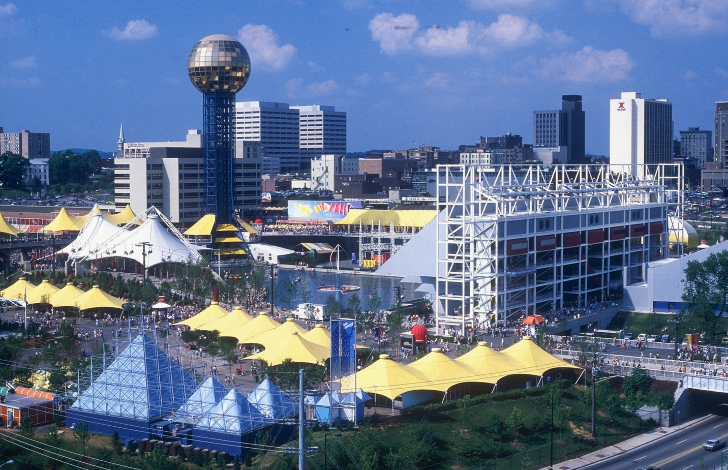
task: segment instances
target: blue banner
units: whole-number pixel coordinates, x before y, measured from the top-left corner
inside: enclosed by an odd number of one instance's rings
[[[331,380],[338,380],[355,372],[356,368],[356,363],[355,344],[356,340],[355,333],[355,321],[352,319],[331,319],[331,358],[330,362],[331,374]]]

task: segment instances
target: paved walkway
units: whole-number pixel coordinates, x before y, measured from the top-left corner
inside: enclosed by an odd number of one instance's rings
[[[574,459],[559,463],[553,466],[560,470],[570,470],[579,469],[605,460],[643,446],[670,435],[680,430],[696,425],[711,417],[709,416],[704,416],[687,422],[683,425],[670,427],[660,427],[622,442],[606,447]],[[552,467],[544,467],[540,470],[550,470]]]

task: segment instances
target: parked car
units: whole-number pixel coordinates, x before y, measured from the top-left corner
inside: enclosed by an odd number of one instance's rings
[[[656,342],[658,339],[658,335],[648,335],[646,341],[649,342]]]
[[[631,340],[633,339],[633,334],[631,333],[624,333],[624,339]]]
[[[662,334],[661,341],[664,342],[670,342],[671,340],[671,336],[667,334],[663,335]]]
[[[660,468],[659,467],[647,466],[642,466],[640,467],[639,467],[635,470],[660,470]]]
[[[647,335],[643,333],[637,336],[637,340],[642,342],[646,341],[647,337]]]
[[[703,446],[704,449],[710,451],[715,451],[725,446],[725,441],[718,439],[713,439],[706,441],[704,445]]]

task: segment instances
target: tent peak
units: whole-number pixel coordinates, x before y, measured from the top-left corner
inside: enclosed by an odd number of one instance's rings
[[[442,349],[440,348],[431,348],[430,351],[436,353],[441,353],[442,351]]]
[[[212,300],[211,305],[218,305],[219,303],[215,301],[213,301]]]

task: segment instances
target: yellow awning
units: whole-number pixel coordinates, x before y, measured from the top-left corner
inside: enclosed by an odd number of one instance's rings
[[[327,254],[332,253],[335,249],[330,245],[326,243],[313,243],[307,242],[299,244],[307,251],[315,250],[318,252],[316,253]]]
[[[256,234],[261,233],[257,229],[253,227],[249,224],[241,219],[238,218],[238,222],[242,229],[251,234]]]
[[[242,255],[246,255],[247,253],[246,251],[241,248],[237,248],[230,247],[226,248],[221,248],[220,253],[223,256]]]
[[[559,368],[581,369],[581,368],[568,363],[550,354],[539,347],[530,337],[526,336],[520,341],[505,349],[502,354],[521,364],[519,368],[515,368],[510,371],[509,375],[523,374],[541,376],[549,370]]]
[[[193,330],[206,328],[200,328],[207,323],[214,321],[221,318],[230,313],[216,302],[212,302],[209,306],[197,314],[185,320],[175,323],[175,325],[184,325],[189,327]]]
[[[303,338],[309,341],[319,345],[330,349],[331,345],[331,336],[330,331],[324,328],[322,324],[316,324],[315,327],[303,335]]]
[[[36,286],[35,288],[28,292],[27,297],[27,303],[30,304],[42,304],[40,303],[50,304],[50,298],[52,294],[56,293],[59,289],[51,284],[48,280],[43,280],[40,285]]]
[[[347,215],[342,219],[335,223],[335,225],[359,225],[360,223],[364,225],[377,225],[388,226],[393,223],[395,227],[410,227],[422,228],[437,216],[437,210],[383,210],[361,209],[350,209]]]
[[[442,353],[440,348],[432,348],[430,353],[420,359],[409,365],[414,369],[426,375],[432,382],[438,391],[445,392],[450,388],[460,383],[473,382],[482,382],[479,378],[482,373],[464,364],[459,363]]]
[[[100,289],[98,285],[94,285],[91,289],[78,297],[76,302],[80,311],[96,308],[113,309],[122,309],[123,307],[124,301],[109,294]]]
[[[368,393],[382,395],[392,400],[406,392],[416,390],[435,390],[434,386],[431,380],[421,372],[409,366],[395,362],[386,354],[381,354],[379,359],[356,374],[356,380],[349,379],[342,379],[342,393],[353,391],[353,384],[356,383],[356,388],[361,388]]]
[[[287,358],[296,363],[304,363],[313,364],[322,363],[330,357],[330,349],[329,349],[306,340],[296,331],[292,331],[288,334],[278,338],[278,342],[273,346],[259,353],[245,358],[250,360],[259,359],[265,360],[270,366],[281,365]]]
[[[43,228],[44,231],[51,232],[80,231],[85,221],[85,216],[75,216],[68,214],[65,208],[62,207],[55,219]]]
[[[241,239],[235,236],[231,236],[233,237],[223,237],[215,238],[214,242],[217,243],[242,243]]]
[[[12,225],[6,220],[2,214],[0,214],[0,233],[12,235],[17,235],[23,232]]]
[[[248,323],[229,330],[225,332],[221,332],[221,336],[233,337],[242,343],[248,342],[247,340],[268,331],[281,326],[278,322],[269,317],[265,312],[263,312]]]
[[[240,341],[241,343],[256,344],[262,345],[266,349],[267,349],[281,341],[282,338],[286,338],[291,332],[296,332],[302,336],[309,331],[295,323],[294,318],[288,318],[285,322],[281,324],[274,329],[266,331],[251,337],[244,341]]]
[[[11,299],[17,299],[21,300],[26,298],[27,293],[37,286],[27,281],[26,277],[20,277],[15,283],[5,289],[0,293],[0,297]]]
[[[512,373],[511,371],[521,366],[511,358],[488,347],[485,342],[479,342],[478,345],[467,353],[455,359],[455,361],[468,367],[473,370],[481,371],[482,376],[477,380],[472,380],[478,382],[495,383],[502,378]]]
[[[76,287],[71,283],[69,282],[62,288],[50,296],[50,304],[54,307],[78,307],[78,298],[85,293],[84,291]]]
[[[122,226],[127,224],[133,220],[136,216],[128,203],[125,208],[120,212],[112,214],[104,214],[104,218],[115,225]]]
[[[215,214],[207,214],[201,218],[187,230],[184,233],[184,235],[193,236],[211,236],[213,231],[215,227],[215,222],[216,218]]]
[[[249,322],[253,319],[250,315],[243,311],[241,307],[238,306],[233,309],[233,311],[217,319],[204,324],[197,329],[208,331],[213,331],[224,332],[245,324]]]

